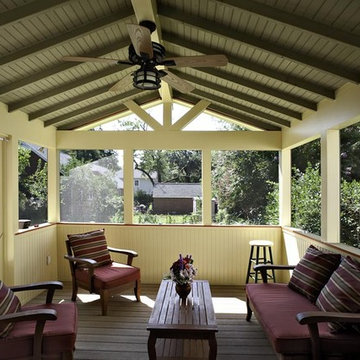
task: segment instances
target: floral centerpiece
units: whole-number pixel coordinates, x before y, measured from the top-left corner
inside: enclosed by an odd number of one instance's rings
[[[183,285],[188,284],[192,282],[197,273],[197,269],[193,266],[193,260],[191,255],[186,255],[186,257],[184,257],[180,254],[178,260],[173,263],[170,269],[170,276],[169,274],[170,279],[174,281],[175,283],[179,285]]]

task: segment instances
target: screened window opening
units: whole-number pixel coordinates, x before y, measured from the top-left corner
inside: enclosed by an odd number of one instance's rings
[[[340,165],[341,173],[340,202],[340,233],[341,242],[360,249],[360,123],[358,123],[340,130]]]
[[[320,138],[293,149],[291,150],[292,166],[291,193],[291,226],[308,232],[317,235],[321,235],[321,179],[320,156]]]
[[[176,150],[172,151],[164,150],[137,150],[134,154],[134,180],[138,182],[139,186],[134,190],[134,223],[167,224],[197,224],[202,222],[202,198],[201,175],[201,151],[193,150]]]
[[[48,156],[47,149],[37,145],[20,141],[18,145],[18,149],[19,203],[19,228],[21,229],[39,225],[47,222],[48,215],[47,214],[48,198],[47,194],[48,190],[48,165],[47,167]]]
[[[278,194],[278,152],[272,151],[212,151],[212,215],[214,223],[224,225],[249,224],[278,224],[279,219]]]
[[[120,223],[124,223],[123,182],[123,152],[118,150],[64,150],[60,152],[60,199],[61,201],[60,212],[61,221],[74,222],[91,222]]]

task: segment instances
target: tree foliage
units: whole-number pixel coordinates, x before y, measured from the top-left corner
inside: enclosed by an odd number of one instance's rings
[[[136,169],[143,171],[151,179],[150,173],[156,173],[158,183],[165,182],[197,183],[201,181],[201,151],[195,150],[145,150],[136,152],[134,159]]]
[[[47,163],[43,160],[34,155],[34,153],[29,149],[20,144],[18,145],[18,171],[19,193],[19,219],[28,219],[32,220],[33,224],[47,222]]]
[[[217,199],[219,211],[217,217],[217,222],[234,223],[264,224],[266,220],[267,195],[274,189],[274,183],[278,183],[278,153],[269,151],[215,151],[213,155],[212,180],[213,196]]]

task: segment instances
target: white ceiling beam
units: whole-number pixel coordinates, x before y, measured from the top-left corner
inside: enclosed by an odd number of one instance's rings
[[[138,23],[144,20],[148,20],[153,21],[156,25],[156,29],[151,35],[152,41],[162,44],[161,26],[158,14],[157,13],[157,8],[155,0],[131,0],[132,4]],[[165,82],[161,80],[161,87],[159,91],[161,97],[164,102],[172,102],[172,90],[170,86]],[[164,69],[164,67],[158,67],[160,68]]]
[[[201,100],[196,104],[185,114],[174,124],[171,126],[171,130],[181,130],[185,127],[192,121],[200,114],[211,104],[209,101],[205,100]]]
[[[123,104],[143,121],[148,125],[154,130],[161,130],[162,128],[161,124],[157,121],[149,114],[142,108],[132,100],[127,101]]]

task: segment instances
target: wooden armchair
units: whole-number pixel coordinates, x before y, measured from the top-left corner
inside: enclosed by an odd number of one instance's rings
[[[7,287],[1,282],[1,286],[0,304],[8,303],[6,308],[10,309],[10,312],[5,311],[0,317],[0,331],[6,329],[8,331],[2,331],[2,337],[0,337],[0,360],[19,359],[32,359],[36,360],[47,359],[57,359],[68,360],[73,359],[73,352],[75,344],[77,328],[77,308],[75,304],[71,302],[58,304],[52,303],[54,293],[56,289],[62,289],[62,283],[57,281],[43,282],[20,286]],[[11,302],[20,305],[20,302],[14,293],[19,291],[34,290],[42,289],[47,290],[46,303],[37,305],[12,306]],[[3,294],[7,292],[8,298]]]
[[[133,287],[137,301],[140,301],[140,269],[132,265],[133,258],[138,256],[137,252],[130,250],[118,249],[107,246],[104,230],[103,229],[80,234],[71,234],[66,241],[67,253],[64,257],[69,261],[72,278],[73,291],[72,294],[72,301],[76,301],[78,290],[79,287],[87,290],[91,293],[99,294],[101,303],[102,315],[107,315],[108,301],[110,296],[121,292],[129,287]],[[127,264],[111,261],[110,252],[127,255]]]

